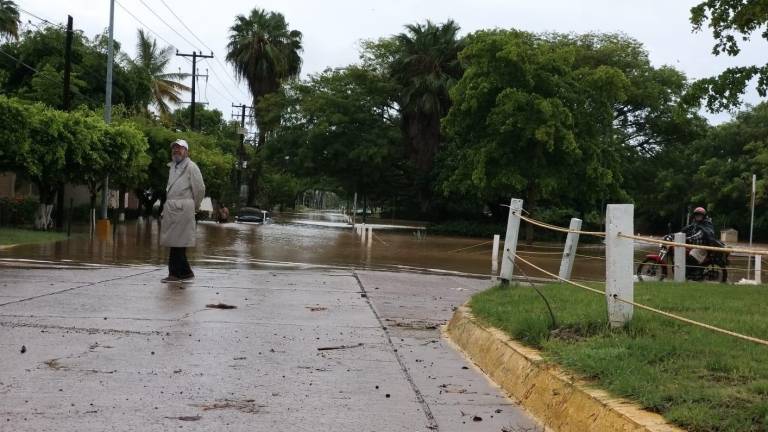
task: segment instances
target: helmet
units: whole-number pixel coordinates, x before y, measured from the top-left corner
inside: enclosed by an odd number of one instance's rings
[[[699,214],[706,215],[707,213],[706,209],[702,207],[696,207],[693,213],[695,214]]]

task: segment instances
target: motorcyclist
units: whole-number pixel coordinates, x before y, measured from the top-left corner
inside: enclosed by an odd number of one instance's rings
[[[715,231],[714,226],[710,217],[708,217],[706,209],[702,207],[698,207],[694,209],[692,222],[681,230],[686,236],[686,243],[693,245],[716,246],[724,246],[715,236]],[[690,279],[697,280],[703,279],[703,270],[702,265],[707,257],[707,253],[705,250],[693,248],[686,257],[687,267],[686,271]]]

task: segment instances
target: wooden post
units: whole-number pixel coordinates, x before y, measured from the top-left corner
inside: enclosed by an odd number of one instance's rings
[[[616,300],[618,298],[630,301],[634,299],[633,265],[634,245],[631,239],[620,237],[619,234],[633,234],[633,222],[634,206],[630,204],[608,204],[606,214],[606,298],[610,323],[612,327],[619,327],[624,325],[632,319],[633,311],[633,306]]]
[[[503,284],[509,283],[513,274],[514,260],[518,238],[521,212],[522,212],[523,200],[512,198],[510,204],[509,213],[501,267],[500,278]]]
[[[572,231],[577,231],[581,230],[582,220],[576,218],[572,218],[569,227],[570,232],[567,235],[560,266],[559,277],[567,280],[570,279],[577,249],[579,237],[579,233]]]
[[[682,283],[686,281],[686,248],[675,246],[674,249],[674,281],[677,282]],[[679,243],[685,243],[686,239],[685,233],[679,233],[674,233],[674,242]]]
[[[496,234],[493,238],[492,261],[492,275],[496,276],[498,269],[498,256],[500,241],[500,235]]]

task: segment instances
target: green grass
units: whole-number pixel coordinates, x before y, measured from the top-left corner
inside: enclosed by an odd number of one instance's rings
[[[552,306],[557,324],[554,328],[544,302],[530,286],[494,288],[476,295],[470,300],[473,313],[481,320],[502,330],[523,343],[541,350],[547,360],[581,376],[598,387],[635,401],[647,409],[661,414],[670,421],[692,432],[713,431],[745,432],[768,431],[768,347],[678,322],[635,308],[633,321],[626,328],[612,329],[608,326],[605,298],[574,287],[555,284],[538,287]],[[635,284],[635,301],[686,317],[759,338],[768,339],[768,287],[712,284],[648,284]]]
[[[5,245],[11,245],[37,243],[43,243],[57,241],[67,239],[66,233],[27,230],[23,229],[5,228],[0,228],[0,246]]]

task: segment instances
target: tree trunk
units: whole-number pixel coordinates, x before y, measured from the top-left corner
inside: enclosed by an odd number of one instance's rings
[[[536,208],[537,202],[537,187],[535,182],[529,182],[526,193],[525,207],[528,207],[529,216],[533,217]],[[534,240],[534,228],[532,224],[526,222],[526,243],[530,245]]]
[[[119,190],[118,205],[118,213],[117,220],[119,224],[125,221],[125,199],[126,189],[124,186],[120,186]]]
[[[65,185],[63,182],[58,185],[57,193],[56,214],[56,228],[62,231],[64,227],[65,213],[64,203],[65,199],[64,195],[65,193]]]
[[[51,214],[53,210],[53,203],[57,187],[42,183],[36,183],[40,199],[40,203],[35,218],[34,224],[36,229],[47,230],[51,224]]]

